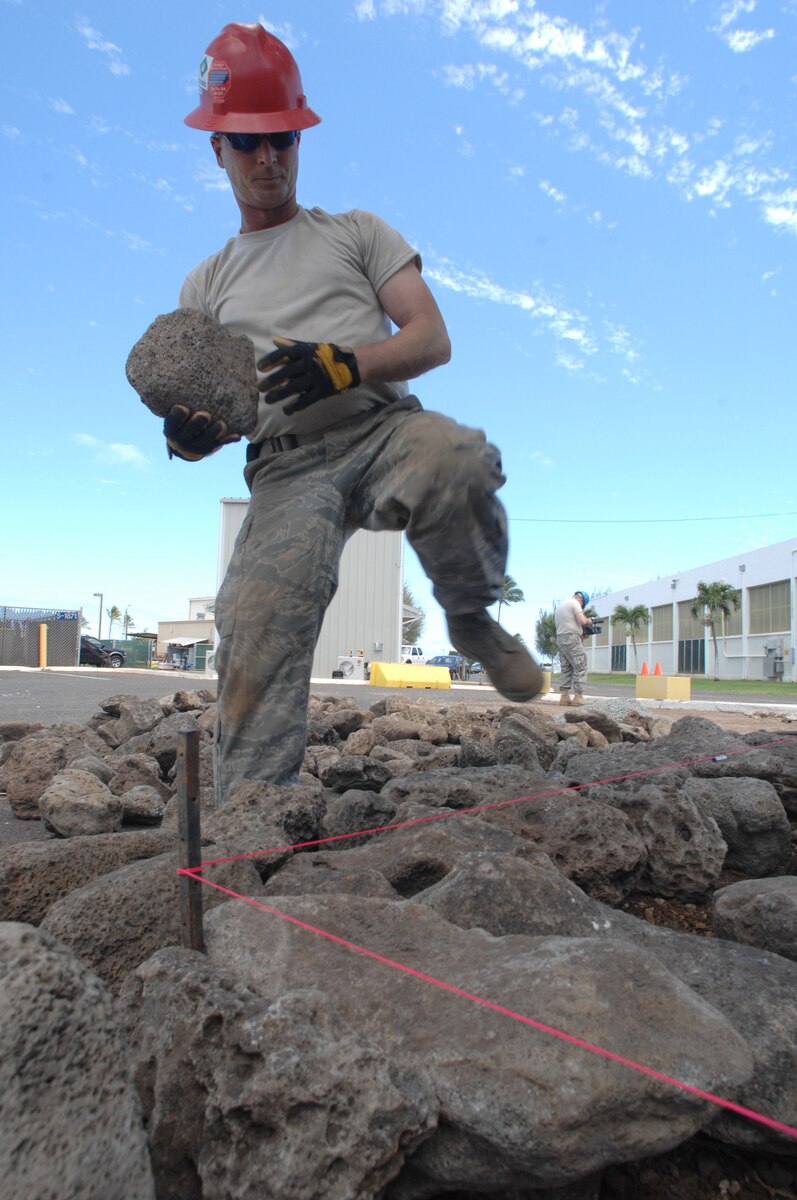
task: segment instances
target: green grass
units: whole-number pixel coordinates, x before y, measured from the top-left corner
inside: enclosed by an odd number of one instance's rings
[[[797,698],[797,685],[789,682],[780,683],[772,680],[716,680],[692,677],[691,689],[693,694],[703,692],[722,692],[731,695],[763,695],[783,697],[785,703]],[[634,687],[636,676],[632,674],[588,672],[587,688],[590,682],[598,684],[618,684]]]

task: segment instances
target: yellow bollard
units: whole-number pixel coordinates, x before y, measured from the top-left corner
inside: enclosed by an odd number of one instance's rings
[[[39,628],[39,667],[43,669],[47,667],[47,625],[44,623],[40,623]]]

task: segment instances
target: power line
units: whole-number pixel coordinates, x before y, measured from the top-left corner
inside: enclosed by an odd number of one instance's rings
[[[511,522],[560,524],[565,523],[582,525],[589,524],[630,524],[679,523],[753,519],[774,517],[797,516],[797,512],[769,512],[771,513],[742,514],[719,516],[707,516],[676,518],[625,518],[621,519],[599,518],[584,519],[580,518],[567,519],[557,518],[534,518],[508,517]]]

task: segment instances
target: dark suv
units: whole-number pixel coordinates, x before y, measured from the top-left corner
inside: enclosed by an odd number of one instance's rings
[[[80,639],[80,650],[79,661],[80,665],[90,665],[94,666],[118,668],[123,665],[126,657],[125,651],[116,649],[108,649],[98,639],[88,635],[82,635]]]

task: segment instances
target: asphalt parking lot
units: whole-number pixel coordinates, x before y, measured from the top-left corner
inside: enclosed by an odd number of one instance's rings
[[[65,721],[86,723],[97,710],[101,701],[116,695],[133,695],[143,699],[168,697],[178,690],[206,689],[215,692],[216,678],[190,671],[162,671],[139,669],[105,669],[81,667],[60,669],[0,668],[0,721],[40,721],[47,725]],[[716,704],[724,708],[741,710],[776,705],[778,709],[797,712],[797,704],[784,704],[777,693],[734,699],[733,694],[702,692],[690,703],[691,710],[712,709]],[[453,684],[450,690],[412,690],[411,695],[480,705],[502,705],[507,703],[488,683]],[[364,708],[384,696],[396,694],[396,689],[375,687],[362,683],[319,679],[312,682],[312,693],[340,697],[353,695]],[[588,684],[587,695],[595,697],[634,698],[634,689],[630,685]],[[550,702],[557,702],[553,693]]]

